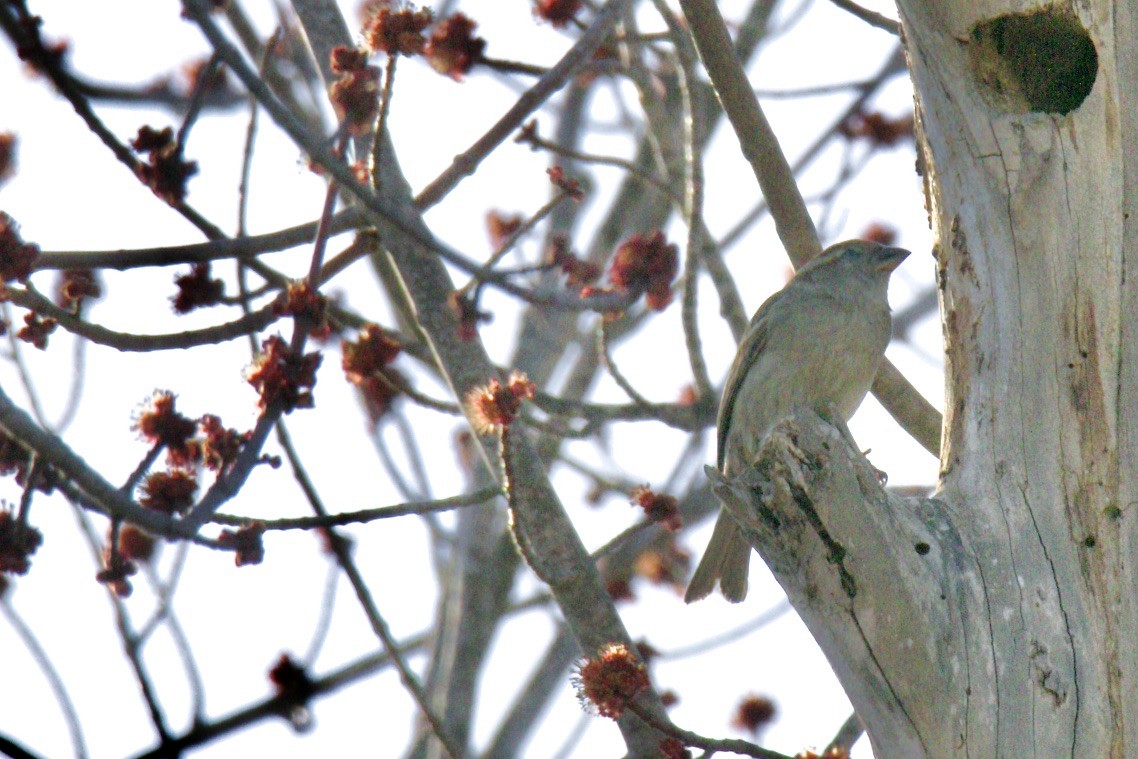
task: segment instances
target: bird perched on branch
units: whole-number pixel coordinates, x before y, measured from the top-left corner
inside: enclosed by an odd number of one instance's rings
[[[853,415],[871,386],[892,333],[887,291],[890,275],[909,254],[908,250],[855,240],[835,244],[801,268],[783,289],[768,298],[753,316],[728,375],[719,408],[717,466],[726,477],[737,475],[746,467],[752,466],[760,445],[772,426],[799,407],[810,408],[826,416],[835,413],[845,422]],[[689,584],[684,600],[689,603],[709,596],[717,580],[724,597],[735,604],[745,599],[751,546],[727,511],[720,512],[707,548]]]

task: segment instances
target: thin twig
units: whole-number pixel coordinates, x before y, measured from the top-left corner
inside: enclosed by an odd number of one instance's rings
[[[735,642],[763,628],[791,612],[793,608],[788,599],[784,598],[776,604],[760,613],[757,617],[742,624],[737,627],[706,639],[672,649],[658,652],[656,656],[662,660],[676,660],[703,654],[710,650]]]
[[[183,150],[191,129],[196,123],[201,113],[205,103],[205,95],[221,66],[221,59],[215,53],[200,70],[194,81],[194,87],[182,123],[177,132],[175,138],[176,148],[180,156]]]
[[[654,404],[649,401],[636,390],[615,364],[610,351],[608,336],[608,322],[603,319],[598,323],[597,334],[597,349],[608,372],[617,384],[633,402],[647,409],[652,408]]]
[[[346,512],[330,513],[323,516],[259,520],[267,531],[278,530],[308,530],[356,524],[363,524],[382,519],[447,511],[480,504],[502,494],[501,488],[490,487],[452,497],[423,501],[414,501],[392,506]],[[250,522],[249,517],[219,513],[215,513],[210,521],[221,525],[240,526]]]
[[[856,713],[851,713],[822,753],[822,758],[833,755],[842,756],[847,756],[852,747],[866,731]]]
[[[480,163],[503,142],[539,107],[588,61],[608,35],[627,4],[626,0],[609,1],[600,10],[570,50],[537,82],[518,98],[514,105],[482,136],[471,147],[456,157],[450,166],[415,197],[416,208],[425,210],[437,204],[464,178],[474,173]]]
[[[468,258],[415,227],[369,188],[357,181],[351,169],[320,140],[309,133],[304,125],[276,99],[217,26],[203,0],[185,0],[187,11],[198,24],[210,43],[247,88],[254,93],[281,129],[364,207],[366,216],[378,229],[381,236],[391,240],[391,245],[401,245],[414,252],[426,251],[469,273],[477,272],[480,267]],[[528,302],[576,311],[592,311],[605,312],[622,310],[631,304],[632,298],[628,293],[601,293],[584,297],[554,289],[535,291],[514,283],[506,276],[486,276],[487,282]],[[605,9],[621,5],[629,0],[610,0]]]
[[[260,331],[280,318],[270,305],[233,321],[213,326],[184,332],[147,335],[119,332],[82,319],[71,312],[60,308],[33,289],[28,285],[27,289],[9,288],[6,293],[12,303],[55,319],[61,327],[96,344],[112,347],[122,352],[144,352],[181,349],[221,343],[241,337],[252,331]]]
[[[92,268],[124,271],[137,268],[173,266],[231,259],[249,259],[264,253],[282,251],[299,246],[311,244],[315,236],[319,220],[266,234],[235,238],[214,239],[204,243],[113,251],[70,251],[44,252],[33,262],[33,271]],[[329,235],[337,235],[357,229],[366,223],[359,209],[348,208],[334,215],[329,225]]]
[[[795,266],[801,266],[822,251],[813,223],[803,201],[790,166],[735,54],[721,14],[715,0],[680,0],[698,50],[726,113],[740,141],[743,154],[751,165],[764,196],[770,205],[778,234]]]
[[[701,254],[704,247],[704,223],[703,214],[704,180],[701,146],[698,139],[692,88],[695,82],[694,70],[696,54],[690,46],[690,40],[664,0],[654,0],[657,11],[665,21],[673,40],[678,64],[676,68],[683,115],[683,131],[682,140],[685,174],[683,212],[688,231],[685,254],[684,282],[681,306],[683,331],[697,397],[709,397],[715,395],[703,354],[703,348],[698,326],[698,288]]]
[[[901,36],[901,27],[900,23],[878,13],[865,8],[850,0],[829,0],[837,7],[848,12],[871,26],[890,33],[895,36]]]
[[[33,631],[11,605],[10,594],[0,594],[0,609],[17,636],[28,650],[32,660],[41,671],[62,712],[76,756],[80,759],[86,759],[89,755],[79,716],[63,681],[47,653]],[[6,753],[1,744],[0,753]]]
[[[761,747],[751,742],[739,739],[716,739],[705,737],[690,731],[684,730],[669,722],[659,718],[636,702],[631,702],[628,709],[662,732],[678,739],[686,746],[692,746],[714,752],[723,751],[741,754],[759,759],[794,759],[792,757]]]
[[[465,754],[455,741],[440,718],[434,712],[418,679],[405,660],[356,565],[346,541],[332,534],[328,543],[356,592],[357,598],[373,630],[380,639],[398,672],[401,680],[446,753],[453,759],[461,759]],[[310,479],[284,426],[277,424],[278,441],[284,451],[299,485],[317,516],[326,517],[330,516]]]

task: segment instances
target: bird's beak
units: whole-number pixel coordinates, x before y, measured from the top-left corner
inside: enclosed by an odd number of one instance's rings
[[[902,248],[894,247],[881,247],[877,254],[878,262],[876,267],[879,272],[892,272],[910,255],[910,251]]]

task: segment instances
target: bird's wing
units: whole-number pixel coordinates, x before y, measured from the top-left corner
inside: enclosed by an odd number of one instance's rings
[[[738,393],[748,371],[757,361],[759,354],[766,348],[768,315],[776,302],[780,300],[784,291],[779,291],[766,300],[755,313],[741,343],[726,379],[717,417],[717,466],[721,473],[724,469],[729,422]]]

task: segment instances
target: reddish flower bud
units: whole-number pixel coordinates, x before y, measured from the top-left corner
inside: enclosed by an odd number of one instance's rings
[[[472,426],[481,434],[488,434],[506,429],[516,418],[522,399],[533,398],[536,387],[524,374],[515,371],[510,377],[508,382],[504,387],[497,379],[493,379],[485,386],[473,388],[467,395],[466,404],[470,412]]]
[[[773,720],[777,711],[774,702],[767,697],[755,695],[749,695],[740,702],[732,719],[732,726],[740,730],[754,734]]]
[[[56,304],[68,311],[77,312],[85,301],[97,299],[101,296],[101,285],[95,272],[90,269],[69,269],[61,272],[57,286]]]
[[[573,680],[580,702],[601,716],[616,720],[621,716],[629,703],[641,692],[649,688],[650,683],[644,666],[624,644],[609,644],[600,650],[596,657],[585,659],[578,664],[577,672]]]
[[[34,554],[43,541],[42,532],[20,521],[10,509],[0,509],[0,573],[26,574],[30,566],[30,556]]]
[[[655,493],[645,484],[633,490],[631,494],[631,504],[640,506],[648,519],[659,524],[671,532],[677,532],[682,526],[682,519],[678,510],[676,497],[668,495]]]
[[[159,131],[147,126],[142,126],[130,146],[137,152],[147,154],[147,161],[138,165],[137,172],[140,179],[159,197],[169,204],[174,205],[181,203],[187,194],[186,183],[198,170],[196,162],[183,160],[180,144],[175,143],[173,131],[169,126]]]
[[[533,12],[535,16],[550,23],[555,27],[561,28],[572,22],[582,6],[582,0],[536,0]]]
[[[142,439],[153,445],[162,445],[174,451],[184,451],[188,441],[194,434],[196,426],[195,422],[176,411],[176,396],[168,391],[160,390],[154,392],[137,416],[131,428],[137,431]]]
[[[395,10],[380,4],[370,15],[364,26],[364,38],[368,46],[372,51],[385,53],[390,56],[400,54],[407,56],[419,55],[428,44],[423,31],[433,22],[433,13],[428,9],[415,10],[411,9]]]
[[[9,282],[17,280],[23,281],[30,275],[35,261],[40,255],[39,247],[34,244],[24,243],[18,232],[18,226],[12,218],[5,213],[0,212],[0,281]]]
[[[259,564],[263,562],[264,558],[263,534],[265,530],[264,522],[254,521],[235,531],[226,529],[219,534],[217,542],[221,546],[235,551],[235,563],[237,567],[253,564]]]
[[[440,22],[432,34],[425,50],[430,65],[437,71],[448,76],[457,81],[461,81],[470,70],[482,57],[487,42],[473,34],[477,24],[462,13],[457,13]]]
[[[188,511],[193,504],[198,485],[196,476],[191,472],[181,469],[155,472],[148,475],[140,488],[141,492],[139,503],[146,508],[166,514],[182,514]]]
[[[175,313],[184,314],[201,307],[215,305],[220,302],[224,295],[224,283],[219,279],[211,278],[211,266],[209,262],[193,264],[190,274],[181,274],[175,278],[175,284],[178,289],[177,295],[170,297]]]
[[[337,116],[345,125],[349,133],[354,135],[365,134],[370,130],[378,114],[378,105],[380,72],[378,67],[366,65],[366,55],[358,49],[338,46],[332,52],[331,68],[341,76],[329,86],[329,96]]]
[[[297,408],[311,408],[314,404],[312,390],[316,381],[316,371],[321,362],[321,354],[311,353],[302,356],[292,353],[286,343],[278,336],[273,336],[262,342],[262,350],[247,373],[246,380],[258,391],[260,398],[258,405],[262,412],[275,403],[280,403],[284,412],[289,413]]]
[[[663,310],[671,300],[671,284],[678,272],[678,248],[673,244],[668,244],[663,234],[658,230],[650,235],[634,235],[620,245],[614,255],[610,271],[610,280],[618,289],[635,294],[646,293],[646,304],[654,310]]]

